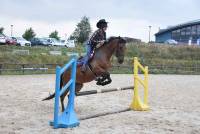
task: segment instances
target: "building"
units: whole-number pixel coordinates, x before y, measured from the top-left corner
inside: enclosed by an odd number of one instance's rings
[[[200,20],[194,20],[196,21],[192,21],[185,23],[174,26],[171,26],[165,29],[163,29],[159,30],[159,32],[155,34],[156,40],[156,42],[162,43],[169,39],[172,39],[178,42],[178,43],[182,43],[187,44],[190,42],[197,45],[198,39],[200,39]]]

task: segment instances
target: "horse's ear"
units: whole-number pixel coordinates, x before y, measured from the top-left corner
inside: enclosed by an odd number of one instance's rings
[[[122,37],[119,36],[120,41],[118,42],[122,43],[126,43],[126,39]]]

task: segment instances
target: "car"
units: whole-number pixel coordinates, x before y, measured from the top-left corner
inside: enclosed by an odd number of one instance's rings
[[[40,45],[43,46],[47,46],[52,45],[44,38],[32,38],[30,41],[32,46]]]
[[[4,34],[0,34],[0,44],[6,44],[6,36]]]
[[[11,45],[17,45],[17,41],[16,40],[11,38],[12,37],[6,36],[6,44]]]
[[[63,42],[54,38],[46,38],[46,39],[51,45],[52,46],[65,46],[67,45]]]
[[[172,39],[169,39],[164,42],[167,44],[174,44],[174,45],[178,44],[178,42]]]
[[[28,41],[22,37],[13,37],[11,38],[17,41],[17,45],[22,46],[31,46],[31,42],[29,41]]]
[[[75,46],[75,41],[73,40],[67,40],[63,42],[65,43],[67,47],[72,48],[76,47]]]

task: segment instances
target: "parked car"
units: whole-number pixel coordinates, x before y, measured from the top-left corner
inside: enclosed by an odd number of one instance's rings
[[[47,40],[51,45],[52,46],[66,46],[66,44],[65,43],[54,38],[46,38]]]
[[[0,44],[6,44],[6,36],[4,34],[0,34]]]
[[[167,44],[174,44],[174,45],[178,44],[178,42],[172,39],[169,39],[164,42]]]
[[[11,45],[17,45],[17,41],[14,39],[10,37],[6,36],[6,44]]]
[[[11,38],[17,41],[17,45],[22,46],[31,46],[31,42],[29,41],[28,41],[22,37],[13,37]]]
[[[74,48],[75,46],[75,41],[73,40],[67,40],[63,43],[65,43],[67,47]]]
[[[32,46],[40,45],[43,46],[47,46],[51,45],[46,39],[42,38],[34,38],[30,40]]]

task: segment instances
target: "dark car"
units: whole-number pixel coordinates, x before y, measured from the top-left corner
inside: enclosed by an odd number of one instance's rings
[[[41,46],[49,46],[50,44],[49,43],[46,39],[42,38],[34,38],[30,40],[32,46],[40,45]]]

